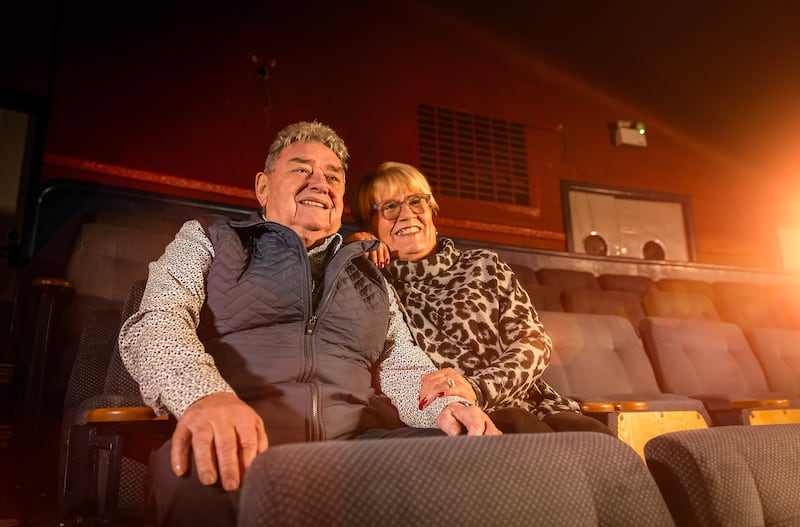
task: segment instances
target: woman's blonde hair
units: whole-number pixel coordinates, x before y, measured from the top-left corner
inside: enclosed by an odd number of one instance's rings
[[[434,215],[438,214],[439,207],[432,193],[431,187],[425,176],[415,167],[408,164],[396,162],[384,162],[373,171],[360,179],[351,198],[351,212],[358,226],[363,230],[371,230],[370,220],[373,209],[373,205],[377,203],[378,190],[381,186],[387,189],[389,194],[394,194],[400,190],[407,190],[416,193],[431,195],[430,207]]]

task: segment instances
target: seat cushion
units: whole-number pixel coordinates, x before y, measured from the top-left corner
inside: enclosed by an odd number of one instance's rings
[[[276,525],[311,526],[477,526],[495,525],[512,526],[549,525],[592,526],[601,525],[673,525],[669,512],[643,462],[630,447],[608,435],[589,432],[564,432],[553,434],[518,434],[489,437],[442,437],[411,439],[359,440],[283,445],[270,449],[258,456],[246,475],[241,492],[239,524],[252,527]]]
[[[649,441],[644,448],[646,461],[678,525],[699,526],[743,525],[776,526],[800,525],[800,424],[761,426],[729,426],[664,434]]]

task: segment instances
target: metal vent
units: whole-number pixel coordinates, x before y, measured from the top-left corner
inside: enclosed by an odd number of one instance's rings
[[[525,128],[522,124],[429,105],[418,105],[420,166],[437,194],[459,198],[525,206],[530,206],[529,181],[525,140]]]

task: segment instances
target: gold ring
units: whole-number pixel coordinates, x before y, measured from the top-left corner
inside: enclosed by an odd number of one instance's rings
[[[446,382],[447,382],[448,387],[453,388],[456,386],[454,379],[450,378],[448,378]]]

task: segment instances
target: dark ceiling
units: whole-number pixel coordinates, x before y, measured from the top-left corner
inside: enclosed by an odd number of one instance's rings
[[[713,148],[753,161],[765,152],[757,142],[766,132],[799,127],[795,122],[800,115],[800,0],[699,0],[695,1],[617,0],[535,0],[523,1],[513,0],[499,3],[471,2],[436,3],[478,24],[501,34],[590,84],[672,125]]]

